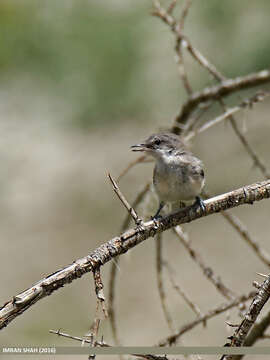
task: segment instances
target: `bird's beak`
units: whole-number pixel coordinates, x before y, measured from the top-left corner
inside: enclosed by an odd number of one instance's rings
[[[148,149],[146,145],[146,144],[141,143],[141,144],[132,145],[131,148],[132,151],[141,151],[139,152],[147,151]]]

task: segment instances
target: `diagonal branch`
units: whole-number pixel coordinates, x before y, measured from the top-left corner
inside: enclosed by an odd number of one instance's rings
[[[188,240],[184,235],[180,227],[181,226],[177,226],[173,229],[182,244],[189,253],[192,258],[198,265],[201,269],[203,273],[206,277],[216,288],[224,297],[230,300],[234,298],[235,298],[235,294],[223,283],[222,279],[218,276],[216,276],[214,272],[210,266],[206,264],[200,255],[191,245]]]
[[[181,111],[177,116],[175,120],[175,125],[173,129],[175,132],[179,133],[179,124],[184,125],[194,110],[201,104],[206,102],[210,100],[217,100],[221,97],[224,97],[232,94],[240,90],[251,88],[260,85],[270,82],[270,70],[262,70],[262,71],[245,76],[241,77],[237,77],[233,79],[228,79],[223,81],[218,85],[213,86],[205,88],[201,91],[193,93],[183,105]]]
[[[90,254],[51,274],[39,281],[31,287],[15,296],[0,308],[0,329],[8,325],[14,319],[25,311],[38,301],[51,294],[58,289],[87,273],[91,272],[110,261],[115,257],[126,252],[140,243],[157,234],[181,224],[193,221],[202,217],[245,204],[250,204],[270,197],[270,180],[258,182],[209,199],[205,201],[205,211],[195,205],[186,207],[164,217],[159,220],[153,220],[143,223],[142,226],[133,228],[126,231],[119,236],[113,238],[99,247]]]
[[[163,279],[162,275],[163,271],[162,246],[163,245],[162,240],[162,235],[161,233],[157,235],[156,242],[156,264],[157,280],[159,296],[161,301],[161,305],[166,321],[171,332],[175,332],[174,331],[173,321],[168,308],[167,305],[167,301],[166,292],[164,288]]]
[[[159,342],[159,346],[162,346],[171,345],[176,342],[178,338],[182,336],[182,335],[195,327],[200,324],[203,323],[219,314],[220,314],[232,308],[237,306],[242,303],[245,302],[255,296],[255,292],[253,291],[246,295],[242,295],[235,299],[221,305],[211,310],[204,315],[197,318],[195,320],[184,325],[178,330],[178,332],[164,339]]]
[[[241,323],[237,328],[234,333],[231,337],[231,343],[228,345],[232,347],[237,347],[242,346],[248,334],[255,322],[263,307],[268,300],[270,296],[270,274],[263,283],[260,288],[257,294],[254,298],[247,312],[244,317],[243,321]],[[230,360],[234,358],[232,355],[222,356],[222,359]]]

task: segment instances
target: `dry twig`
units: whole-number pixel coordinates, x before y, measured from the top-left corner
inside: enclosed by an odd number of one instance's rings
[[[263,307],[268,300],[270,296],[270,274],[266,279],[261,286],[260,290],[258,291],[251,304],[241,323],[235,331],[233,335],[230,337],[231,341],[229,345],[230,347],[238,346],[236,347],[242,346],[248,334],[255,322]],[[232,360],[234,357],[231,355],[225,355],[220,359]]]
[[[216,276],[213,271],[212,268],[205,264],[198,252],[193,248],[192,247],[188,240],[184,235],[180,226],[178,226],[173,229],[177,236],[180,241],[184,246],[189,253],[192,258],[199,266],[203,272],[203,273],[207,278],[216,288],[225,298],[230,299],[234,299],[235,295],[229,288],[225,286],[220,277]]]
[[[164,315],[169,328],[172,333],[174,330],[172,318],[167,307],[166,294],[163,283],[162,278],[162,269],[163,265],[162,254],[162,235],[161,233],[157,235],[157,236],[155,244],[156,244],[156,264],[157,278],[158,290]]]
[[[203,316],[203,314],[196,303],[192,301],[186,293],[187,292],[183,291],[181,287],[177,284],[176,283],[172,275],[172,272],[170,268],[170,264],[167,262],[166,261],[165,265],[168,271],[170,281],[172,285],[172,286],[183,299],[192,310],[197,316]]]
[[[134,209],[128,202],[120,190],[118,186],[110,174],[108,174],[108,176],[112,184],[114,192],[115,192],[122,203],[129,213],[133,219],[135,223],[135,224],[140,225],[142,221],[138,216],[135,210]]]
[[[253,291],[246,295],[242,295],[238,297],[211,310],[205,314],[203,316],[199,317],[193,321],[188,323],[183,326],[174,334],[158,342],[159,346],[163,346],[170,345],[174,344],[182,335],[195,327],[200,324],[216,316],[217,315],[222,313],[232,308],[237,306],[242,303],[247,301],[255,296],[256,292]]]
[[[92,342],[92,341],[82,337],[73,336],[69,334],[62,332],[59,330],[49,330],[50,333],[55,334],[59,336],[65,337],[74,340],[81,342],[82,344],[87,343],[95,347],[97,346],[100,347],[108,347],[111,345],[109,345],[102,340],[103,341],[96,341]]]
[[[112,329],[112,333],[114,340],[115,344],[119,345],[120,344],[116,323],[115,310],[115,306],[114,302],[115,298],[115,289],[116,285],[117,269],[120,261],[119,257],[116,257],[114,262],[112,263],[109,281],[108,309],[109,317]],[[137,195],[133,203],[132,204],[132,208],[136,208],[143,200],[145,196],[148,192],[150,188],[150,183],[147,183],[143,188]],[[128,227],[130,222],[130,216],[128,213],[121,227],[121,232],[125,231]]]
[[[0,308],[0,329],[6,326],[13,320],[41,299],[51,294],[51,293],[78,278],[87,272],[91,272],[108,262],[113,258],[127,251],[143,241],[159,233],[172,228],[178,225],[192,221],[202,217],[245,204],[250,204],[270,197],[270,180],[268,180],[243,187],[207,200],[205,202],[205,213],[199,208],[194,206],[190,206],[168,215],[157,221],[152,220],[144,223],[142,227],[136,227],[127,231],[103,244],[90,254],[51,274],[39,281],[31,287],[15,296]]]
[[[185,137],[187,141],[189,140],[195,136],[207,130],[211,127],[219,123],[224,120],[232,117],[232,115],[247,107],[249,107],[256,103],[263,101],[264,99],[270,95],[269,91],[267,92],[260,91],[248,99],[246,99],[243,101],[238,105],[231,108],[225,110],[224,113],[213,119],[208,121],[204,124],[194,131],[190,131]],[[250,149],[252,156],[253,159],[255,164],[262,170],[263,174],[266,178],[270,178],[270,174],[268,177],[266,176],[267,172],[266,167],[265,167],[254,153],[252,149],[251,150]],[[239,128],[237,126],[234,120],[233,125],[234,123],[237,129]]]
[[[260,72],[241,77],[237,77],[233,79],[228,79],[223,81],[218,85],[206,88],[201,91],[193,93],[189,98],[183,105],[180,113],[176,118],[176,122],[173,128],[175,133],[180,133],[181,129],[179,127],[179,123],[182,127],[193,112],[200,104],[208,102],[210,100],[217,100],[222,97],[225,97],[234,93],[240,90],[247,89],[264,84],[270,82],[270,70],[262,70]]]

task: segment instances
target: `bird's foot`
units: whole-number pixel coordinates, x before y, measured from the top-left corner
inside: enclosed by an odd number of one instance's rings
[[[162,215],[161,217],[160,213],[164,206],[165,205],[164,202],[160,202],[159,208],[158,209],[154,216],[151,217],[152,220],[158,220],[162,218]]]
[[[196,196],[196,199],[194,204],[195,206],[199,206],[200,208],[203,212],[204,214],[206,211],[206,207],[203,200],[200,198],[202,197]]]

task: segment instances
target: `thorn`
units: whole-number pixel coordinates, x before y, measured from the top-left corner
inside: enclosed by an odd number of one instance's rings
[[[269,276],[270,275],[261,274],[263,273],[256,272],[256,274],[264,278],[268,278]]]
[[[260,289],[261,286],[259,282],[255,281],[254,280],[252,284],[256,289]]]
[[[226,324],[231,327],[239,327],[239,324],[233,324],[226,321],[225,322]]]

